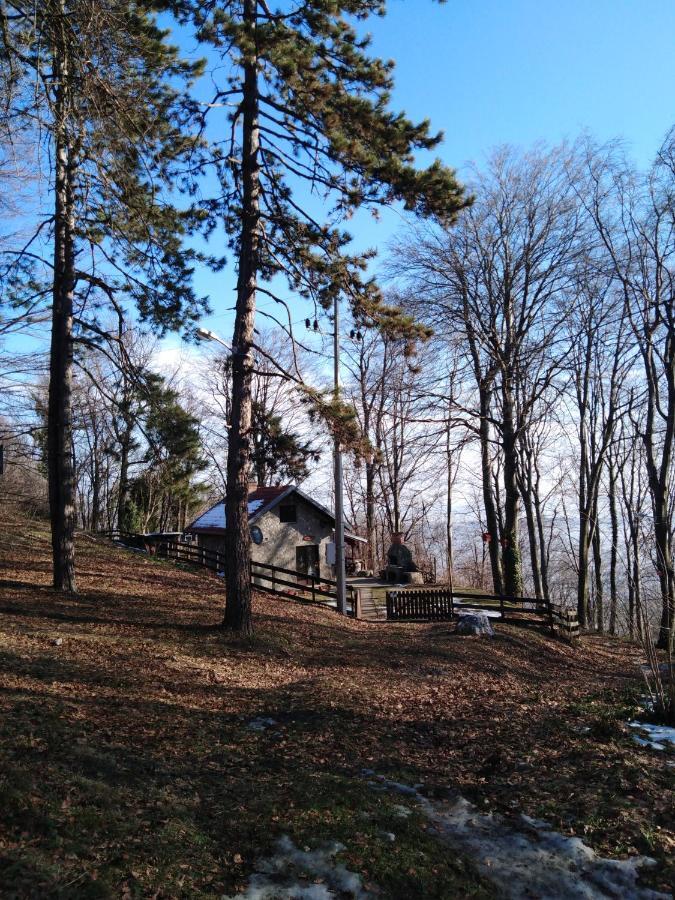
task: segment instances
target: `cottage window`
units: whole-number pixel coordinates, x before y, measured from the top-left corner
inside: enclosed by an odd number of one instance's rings
[[[281,522],[289,523],[293,523],[297,521],[297,513],[295,504],[282,504],[280,507],[279,517]]]

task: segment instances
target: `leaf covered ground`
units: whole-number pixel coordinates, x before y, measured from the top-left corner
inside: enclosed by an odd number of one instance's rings
[[[308,852],[332,840],[345,845],[339,859],[376,897],[497,897],[468,860],[440,845],[418,812],[402,815],[402,799],[370,790],[363,769],[421,788],[423,795],[437,800],[458,792],[481,808],[545,819],[558,831],[577,835],[605,856],[651,855],[659,864],[644,876],[656,888],[667,890],[674,875],[673,757],[636,745],[624,723],[635,716],[640,692],[639,650],[625,642],[587,636],[574,648],[535,632],[498,624],[493,640],[457,637],[447,625],[384,625],[345,621],[332,612],[258,595],[255,605],[257,638],[245,644],[221,631],[222,582],[208,573],[196,573],[82,537],[78,540],[79,596],[67,599],[51,591],[48,530],[6,508],[0,515],[0,890],[3,897],[209,897],[241,891],[258,859],[270,854],[283,835]]]

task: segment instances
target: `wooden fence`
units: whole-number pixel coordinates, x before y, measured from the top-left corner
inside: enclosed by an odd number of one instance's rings
[[[225,558],[224,554],[193,545],[180,542],[166,541],[160,541],[156,545],[150,544],[148,552],[153,553],[159,557],[203,567],[219,574],[225,573]]]
[[[530,620],[538,621],[570,641],[579,636],[579,625],[576,615],[545,599],[467,593],[459,591],[450,591],[449,587],[424,587],[389,590],[386,595],[387,621],[449,621],[459,614],[460,609],[472,609],[489,612],[498,612],[500,619],[525,624]]]
[[[295,601],[333,606],[337,603],[336,581],[307,574],[282,567],[251,561],[251,581],[256,589]],[[206,568],[221,575],[225,570],[225,558],[224,554],[187,543],[163,540],[154,536],[143,535],[127,532],[113,531],[104,534],[132,549],[139,549],[159,557]],[[347,596],[347,612],[355,615],[357,602],[354,590],[348,589]]]
[[[576,613],[568,611],[546,599],[515,597],[452,591],[444,585],[389,590],[386,594],[386,616],[388,621],[448,621],[455,617],[462,608],[499,612],[501,619],[523,624],[530,620],[539,621],[570,641],[580,636],[580,628]],[[335,581],[272,565],[251,561],[251,581],[256,589],[287,599],[299,602],[320,604],[334,608],[337,601]],[[117,531],[100,533],[133,549],[141,550],[159,557],[206,568],[218,574],[225,573],[225,554],[187,543],[163,540],[159,536]],[[347,597],[347,613],[357,618],[361,616],[361,597],[358,589],[348,586]]]

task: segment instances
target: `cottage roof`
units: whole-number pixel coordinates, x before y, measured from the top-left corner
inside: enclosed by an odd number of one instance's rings
[[[249,491],[248,500],[248,513],[249,523],[252,524],[263,515],[272,509],[288,496],[295,494],[303,500],[317,509],[334,524],[334,515],[328,508],[319,503],[294,485],[273,487],[257,487]],[[199,516],[186,528],[186,532],[218,533],[225,530],[226,518],[224,500],[220,500]],[[345,537],[350,540],[366,543],[365,538],[346,532]]]

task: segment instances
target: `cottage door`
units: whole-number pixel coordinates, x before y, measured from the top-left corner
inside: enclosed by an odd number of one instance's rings
[[[312,545],[305,544],[296,547],[296,567],[297,571],[305,575],[319,577],[320,573],[319,568],[319,549],[318,545]]]

